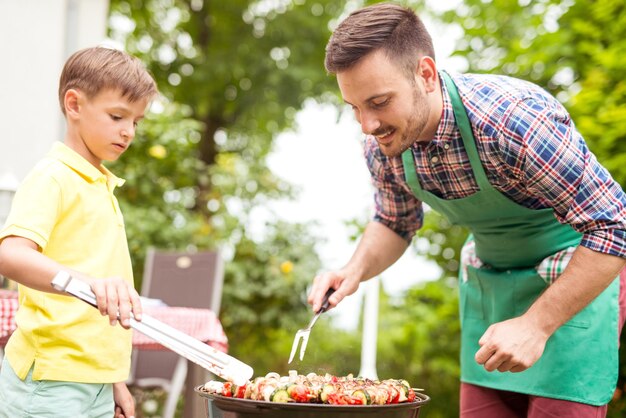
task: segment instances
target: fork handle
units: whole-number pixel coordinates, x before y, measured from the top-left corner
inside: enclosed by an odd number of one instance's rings
[[[317,312],[317,314],[320,314],[324,312],[328,309],[330,304],[328,299],[335,291],[335,289],[331,288],[329,288],[326,293],[323,299],[321,307]]]

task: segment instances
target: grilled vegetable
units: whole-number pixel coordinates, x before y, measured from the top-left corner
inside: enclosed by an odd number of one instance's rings
[[[356,400],[360,400],[362,405],[367,405],[371,404],[371,398],[369,394],[366,389],[358,389],[353,392],[351,396]]]
[[[311,393],[310,389],[306,386],[302,384],[292,384],[286,389],[289,394],[290,398],[294,400],[295,402],[306,403],[311,401]]]
[[[270,397],[270,401],[275,402],[286,403],[291,401],[291,399],[286,389],[284,388],[278,388],[273,391],[273,392]]]
[[[242,386],[240,386],[233,384],[231,388],[231,392],[233,397],[243,399],[245,396],[246,391],[247,387],[247,383]]]
[[[232,388],[233,384],[230,382],[225,382],[223,386],[221,394],[224,396],[228,397],[232,397]]]
[[[389,379],[380,381],[361,378],[355,378],[351,375],[339,377],[328,374],[323,376],[313,373],[303,376],[292,370],[288,376],[281,376],[276,373],[269,373],[264,377],[258,377],[242,386],[236,386],[229,382],[224,383],[212,381],[204,385],[203,389],[207,392],[229,397],[276,402],[319,403],[342,405],[380,405],[415,401],[415,392],[407,381],[402,379]]]
[[[335,386],[333,384],[327,383],[322,386],[322,387],[320,395],[320,399],[323,403],[327,403],[328,401],[328,396],[331,394],[336,392]]]

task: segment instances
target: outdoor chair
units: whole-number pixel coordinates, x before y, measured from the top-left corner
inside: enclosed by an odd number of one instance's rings
[[[216,315],[219,315],[222,294],[223,274],[223,263],[218,251],[178,252],[149,249],[146,256],[143,280],[140,293],[142,297],[160,300],[168,306],[211,309]],[[173,352],[164,350],[155,351],[134,349],[129,384],[140,387],[161,387],[168,393],[163,412],[163,418],[173,418],[177,404],[185,384],[187,373],[187,360]],[[186,393],[193,393],[193,388],[187,388]]]

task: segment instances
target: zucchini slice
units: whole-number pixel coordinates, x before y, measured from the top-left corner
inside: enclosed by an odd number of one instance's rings
[[[368,392],[364,389],[357,389],[359,390],[355,390],[352,394],[352,397],[361,400],[363,405],[370,405],[371,403],[371,398]]]
[[[327,403],[328,401],[328,395],[336,392],[334,385],[328,383],[323,385],[319,395],[320,399],[323,403]]]
[[[270,396],[270,401],[273,402],[286,403],[291,401],[291,399],[285,387],[279,387],[274,390]]]

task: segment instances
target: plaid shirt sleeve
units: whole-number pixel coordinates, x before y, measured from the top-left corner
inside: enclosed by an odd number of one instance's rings
[[[502,128],[498,140],[505,164],[511,168],[513,174],[527,189],[529,193],[536,196],[555,210],[556,217],[560,222],[569,224],[584,235],[581,244],[592,250],[626,258],[626,197],[620,185],[614,181],[609,173],[597,160],[574,125],[565,109],[557,102],[536,97],[520,101],[504,115]]]
[[[417,230],[423,225],[423,215],[422,202],[415,197],[406,187],[403,181],[397,181],[387,159],[380,151],[374,139],[368,137],[365,141],[364,151],[367,164],[371,177],[375,192],[374,196],[375,212],[373,220],[386,226],[395,232],[409,243]]]

